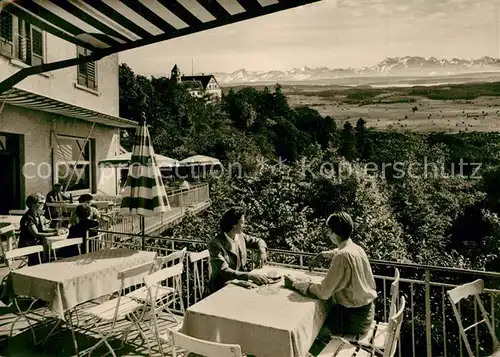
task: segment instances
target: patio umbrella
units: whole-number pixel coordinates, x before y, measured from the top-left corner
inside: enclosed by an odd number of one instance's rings
[[[156,160],[145,118],[142,123],[137,129],[136,140],[132,152],[129,170],[125,187],[125,191],[121,206],[121,214],[141,215],[142,243],[143,250],[145,243],[145,216],[150,216],[166,212],[171,209],[168,201],[166,192]]]
[[[220,161],[217,159],[212,157],[201,155],[195,155],[190,157],[189,157],[180,161],[180,164],[185,166],[204,165],[222,165]]]

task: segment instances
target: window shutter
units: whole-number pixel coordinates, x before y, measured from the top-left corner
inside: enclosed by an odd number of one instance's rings
[[[96,89],[96,62],[88,62],[87,65],[88,86],[88,87],[92,89]]]
[[[85,86],[88,88],[96,90],[97,89],[96,66],[96,62],[89,62],[82,64],[78,65],[78,84]],[[78,56],[79,57],[90,55],[91,53],[89,50],[79,46],[77,46]]]
[[[0,12],[0,52],[8,54],[13,56],[13,19],[11,14],[4,11]]]
[[[31,26],[31,65],[38,65],[43,64],[44,54],[43,31],[35,27]]]

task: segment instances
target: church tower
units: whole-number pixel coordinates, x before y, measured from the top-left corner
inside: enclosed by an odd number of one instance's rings
[[[171,81],[175,82],[179,84],[181,83],[181,73],[177,65],[178,64],[175,64],[171,71]]]

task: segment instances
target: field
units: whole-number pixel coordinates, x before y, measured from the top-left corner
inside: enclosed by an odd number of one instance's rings
[[[354,125],[359,118],[366,120],[368,126],[380,130],[406,130],[422,132],[500,132],[500,83],[479,83],[433,86],[373,88],[369,86],[355,87],[350,86],[284,85],[283,89],[292,107],[307,106],[316,109],[323,115],[329,115],[341,125],[348,120]]]

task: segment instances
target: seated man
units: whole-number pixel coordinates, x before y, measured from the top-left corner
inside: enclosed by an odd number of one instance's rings
[[[51,203],[68,201],[70,199],[64,195],[61,191],[62,187],[60,183],[53,184],[53,189],[47,194],[46,199],[46,203]],[[46,204],[44,208],[45,210],[45,217],[49,219],[54,220],[59,218],[59,210],[54,207],[47,207]],[[56,223],[52,222],[52,227],[56,227]]]
[[[61,191],[62,187],[60,183],[54,183],[52,191],[49,192],[46,197],[46,201],[47,203],[58,202],[68,201],[70,199],[64,195]]]
[[[350,216],[344,212],[338,212],[331,215],[326,221],[332,242],[338,245],[338,249],[320,253],[311,262],[313,266],[321,257],[331,259],[331,265],[326,276],[320,284],[316,284],[305,282],[298,282],[289,276],[285,276],[285,286],[292,288],[305,295],[310,295],[322,300],[330,300],[334,303],[327,317],[325,324],[332,334],[339,335],[343,334],[354,335],[362,335],[368,331],[374,318],[374,306],[373,301],[377,298],[376,286],[371,267],[365,251],[350,239],[353,229],[353,222]]]
[[[220,289],[227,283],[233,280],[249,281],[260,286],[269,282],[268,277],[248,272],[247,267],[247,254],[246,247],[259,249],[260,253],[260,262],[262,266],[267,259],[266,244],[262,239],[253,237],[243,233],[244,222],[245,223],[243,210],[239,208],[232,208],[225,212],[220,221],[220,226],[221,232],[208,243],[212,271],[209,284],[210,293],[213,293]]]
[[[68,239],[75,238],[83,238],[83,243],[81,248],[82,254],[86,253],[87,232],[89,233],[89,237],[95,237],[98,233],[92,229],[99,229],[99,222],[94,220],[90,219],[91,213],[91,207],[87,205],[78,205],[75,211],[78,218],[78,223],[71,226],[69,229]],[[73,251],[72,255],[75,255]]]
[[[78,198],[79,205],[85,205],[89,206],[91,211],[89,219],[95,221],[99,221],[101,217],[99,210],[91,205],[92,204],[93,196],[90,194],[83,194]],[[76,213],[76,209],[74,210],[70,218],[69,225],[73,225],[78,223],[79,219]]]

